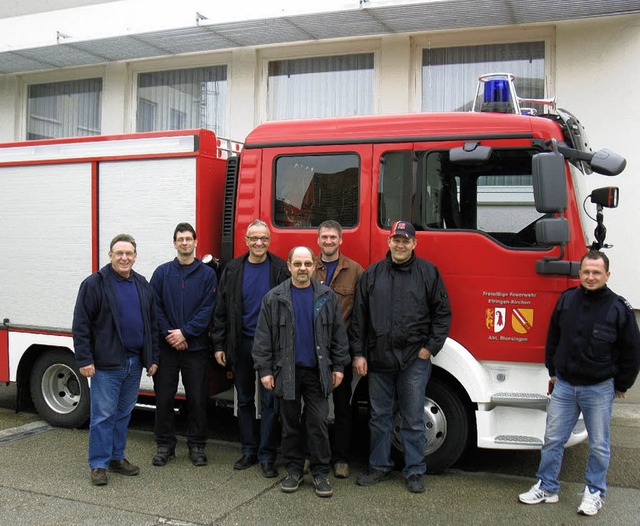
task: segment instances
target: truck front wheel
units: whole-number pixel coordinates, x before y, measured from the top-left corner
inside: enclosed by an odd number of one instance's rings
[[[433,376],[428,383],[424,399],[424,414],[426,439],[425,452],[428,473],[438,473],[451,466],[458,460],[466,448],[469,431],[469,420],[466,408],[458,393],[451,389],[439,378]],[[397,411],[394,420],[392,443],[395,449],[402,453],[403,449],[400,432],[402,425],[402,415]]]
[[[35,362],[32,371],[30,381],[30,388],[31,396],[37,411],[51,425],[70,428],[83,426],[88,421],[90,413],[89,388],[87,379],[80,374],[75,364],[74,356],[69,352],[61,350],[50,350],[43,353]]]

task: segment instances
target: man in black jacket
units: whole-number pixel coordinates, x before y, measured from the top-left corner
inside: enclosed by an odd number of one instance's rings
[[[371,446],[368,473],[359,476],[356,481],[357,485],[368,486],[386,479],[394,464],[390,456],[393,427],[393,412],[396,399],[403,418],[401,433],[404,450],[405,465],[403,471],[408,490],[414,493],[423,493],[425,489],[423,476],[426,470],[424,458],[425,432],[423,413],[425,389],[431,373],[431,358],[441,350],[448,335],[451,319],[451,312],[447,293],[442,279],[436,267],[428,261],[415,256],[414,251],[417,244],[414,227],[406,221],[398,221],[393,225],[388,241],[389,251],[384,259],[366,269],[359,282],[349,333],[354,357],[353,364],[357,374],[369,377],[369,385]]]
[[[586,473],[586,484],[578,513],[586,515],[595,515],[602,506],[606,490],[606,478],[610,457],[610,422],[614,398],[625,398],[625,393],[633,384],[640,369],[640,334],[633,310],[626,300],[609,289],[606,284],[610,275],[608,257],[601,251],[590,251],[583,256],[580,267],[581,287],[568,289],[561,295],[552,314],[546,345],[545,364],[551,377],[550,384],[553,388],[548,408],[545,434],[536,484],[527,492],[520,495],[519,500],[525,504],[552,503],[558,502],[559,476],[565,445],[582,411],[589,438],[589,451]]]
[[[261,387],[261,418],[259,436],[256,431],[256,412],[255,403],[256,375],[252,354],[253,340],[262,300],[267,291],[290,277],[285,260],[268,252],[270,241],[270,231],[265,221],[255,220],[248,225],[245,241],[249,249],[247,253],[229,262],[222,273],[214,316],[214,326],[212,334],[216,362],[221,365],[232,369],[237,398],[237,413],[242,449],[242,457],[234,463],[234,470],[244,470],[259,462],[263,475],[268,478],[277,477],[275,464],[278,441],[278,423],[275,415],[273,394]]]

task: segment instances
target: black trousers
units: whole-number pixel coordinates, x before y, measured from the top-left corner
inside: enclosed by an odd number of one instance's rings
[[[343,380],[339,386],[332,392],[334,407],[334,419],[333,434],[331,442],[332,463],[349,461],[349,452],[351,441],[352,417],[352,411],[351,404],[353,371],[350,365],[345,367]]]
[[[174,413],[175,396],[177,391],[180,372],[185,390],[187,409],[187,442],[189,447],[200,446],[205,446],[207,438],[207,410],[210,381],[211,354],[209,350],[195,351],[178,351],[161,343],[160,348],[159,368],[153,378],[156,397],[156,410],[154,431],[157,445],[173,448],[176,444]]]
[[[305,457],[305,440],[307,443],[310,455],[310,471],[314,477],[329,475],[331,456],[328,433],[328,401],[323,393],[318,368],[296,367],[295,376],[295,400],[277,399],[280,419],[282,426],[282,455],[288,474],[302,475]],[[305,424],[302,423],[302,405],[304,401]]]

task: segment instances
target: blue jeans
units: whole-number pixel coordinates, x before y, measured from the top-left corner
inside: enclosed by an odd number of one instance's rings
[[[257,429],[255,400],[256,384],[256,372],[251,352],[253,344],[253,338],[243,336],[240,348],[236,354],[234,365],[234,385],[236,389],[237,401],[237,415],[243,455],[256,455],[260,462],[275,461],[276,457],[279,438],[279,426],[275,414],[273,392],[266,390],[260,383],[261,409],[260,433]]]
[[[390,471],[394,465],[391,455],[394,410],[396,399],[402,416],[401,436],[404,449],[405,466],[402,471],[405,477],[425,473],[426,467],[424,456],[425,441],[424,402],[425,389],[431,374],[431,359],[416,358],[406,369],[392,373],[369,372],[370,426],[370,445],[369,467],[384,472]]]
[[[106,370],[96,369],[95,374],[91,379],[90,395],[91,403],[91,416],[89,432],[89,465],[91,469],[100,468],[107,468],[110,460],[118,461],[123,459],[126,445],[127,431],[131,413],[137,401],[142,369],[139,355],[131,355],[126,357],[125,368],[116,370]]]
[[[582,386],[575,386],[557,378],[548,408],[544,441],[537,477],[541,482],[541,488],[552,493],[558,493],[560,486],[558,479],[564,452],[564,447],[578,419],[580,412],[582,412],[589,439],[589,449],[586,472],[586,482],[591,492],[600,491],[604,498],[606,491],[606,479],[610,458],[610,422],[615,393],[613,379],[594,385]]]

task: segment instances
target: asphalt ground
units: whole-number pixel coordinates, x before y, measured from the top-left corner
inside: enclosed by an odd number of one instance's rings
[[[440,475],[427,476],[427,493],[415,495],[406,490],[401,472],[394,472],[391,479],[369,488],[355,486],[355,476],[366,469],[366,451],[354,450],[351,478],[344,480],[331,478],[335,495],[329,499],[316,498],[309,475],[297,493],[285,494],[279,488],[279,479],[264,479],[257,467],[244,471],[233,471],[232,464],[240,455],[240,445],[234,441],[235,421],[228,410],[212,408],[210,439],[208,443],[209,466],[195,467],[189,463],[185,439],[180,437],[176,460],[161,468],[150,465],[155,446],[151,430],[153,413],[135,411],[129,434],[127,458],[141,467],[141,474],[132,478],[110,473],[108,486],[91,487],[86,460],[88,430],[51,428],[31,412],[14,413],[14,387],[2,385],[0,389],[0,521],[8,525],[226,525],[404,524],[453,525],[577,525],[588,524],[640,526],[640,387],[630,391],[628,400],[615,402],[612,424],[612,459],[609,475],[609,489],[604,507],[596,517],[579,516],[576,512],[584,482],[583,475],[587,452],[586,443],[566,450],[561,476],[562,486],[559,503],[528,506],[519,503],[516,496],[533,485],[539,456],[538,451],[504,451],[472,450],[453,468]],[[178,416],[178,430],[185,424]]]

